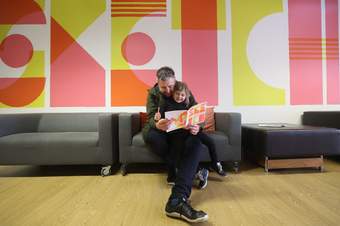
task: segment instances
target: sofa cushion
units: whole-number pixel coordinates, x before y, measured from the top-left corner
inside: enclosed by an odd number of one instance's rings
[[[216,147],[216,150],[223,150],[229,143],[228,137],[222,132],[216,131],[212,132],[207,132],[206,134],[213,140]]]
[[[47,132],[41,133],[24,133],[14,134],[2,137],[0,137],[0,146],[5,149],[10,148],[14,148],[18,149],[25,148],[34,148],[48,151],[48,148],[54,147],[54,149],[59,148],[65,148],[69,149],[71,147],[77,148],[82,147],[94,147],[98,146],[99,137],[97,132]]]
[[[133,146],[141,147],[145,147],[145,143],[142,135],[142,132],[141,132],[137,133],[137,134],[133,136],[132,143]]]
[[[207,132],[207,134],[214,142],[216,146],[216,149],[223,149],[227,144],[228,146],[228,137],[222,132],[215,131],[213,132]],[[145,147],[145,143],[141,132],[139,132],[139,133],[134,136],[133,135],[132,144],[134,146],[141,147]]]
[[[140,122],[141,128],[140,126],[141,129],[144,128],[145,125],[147,121],[147,113],[145,112],[140,112]]]
[[[205,132],[215,131],[215,120],[214,111],[214,107],[207,107],[206,110],[206,116],[205,123],[203,129],[204,133]]]

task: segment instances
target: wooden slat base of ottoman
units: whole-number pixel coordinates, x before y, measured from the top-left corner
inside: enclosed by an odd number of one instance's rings
[[[323,172],[323,156],[319,156],[321,157],[309,158],[305,158],[285,159],[270,159],[266,156],[264,162],[263,161],[261,165],[263,165],[265,169],[266,172],[271,169],[277,169],[296,168],[319,168],[321,172],[322,170]]]

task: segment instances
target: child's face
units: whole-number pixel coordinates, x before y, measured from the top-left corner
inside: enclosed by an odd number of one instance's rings
[[[178,103],[180,103],[184,101],[185,101],[186,95],[184,91],[175,91],[173,96],[174,100]]]

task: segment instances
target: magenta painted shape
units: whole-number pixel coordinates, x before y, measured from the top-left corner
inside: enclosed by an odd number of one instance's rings
[[[339,68],[339,60],[338,29],[338,0],[325,0],[326,16],[326,36],[327,40],[326,45],[327,67],[327,104],[340,104],[340,91]]]
[[[290,57],[290,100],[292,105],[318,104],[322,104],[322,61],[321,42],[321,0],[290,0],[288,3],[289,37]],[[317,54],[310,55],[307,50],[295,50],[303,48],[308,49],[311,48],[319,48],[320,51],[316,50]],[[316,43],[316,45],[310,45],[310,43]]]
[[[81,46],[75,42],[67,48],[51,65],[51,107],[101,107],[105,106],[105,71]]]
[[[26,65],[31,59],[33,55],[33,46],[31,42],[26,36],[19,34],[14,34],[7,36],[0,44],[0,59],[2,59],[5,64],[11,67],[17,68]]]
[[[190,89],[198,102],[207,101],[209,105],[218,105],[218,67],[217,36],[217,30],[182,30],[182,80],[187,83]]]
[[[123,42],[122,47],[122,54],[126,61],[134,65],[141,65],[145,64],[150,61],[153,57],[155,53],[155,46],[154,42],[151,37],[144,33],[140,32],[136,32],[128,35]]]

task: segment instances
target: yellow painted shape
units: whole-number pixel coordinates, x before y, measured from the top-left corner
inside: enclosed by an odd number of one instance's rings
[[[13,107],[2,103],[1,101],[0,104],[0,108],[11,108]]]
[[[225,0],[217,0],[217,20],[218,30],[225,30],[226,28],[226,7]]]
[[[81,33],[87,29],[95,20],[98,17],[105,12],[106,8],[106,0],[71,0],[73,1],[67,0],[51,0],[51,14],[54,19],[75,39],[77,39]]]
[[[31,108],[35,108],[44,107],[45,103],[45,93],[44,89],[41,93],[33,102],[26,106],[24,107]]]
[[[179,30],[177,29],[181,29],[181,0],[173,0],[171,3],[171,15],[172,29]],[[217,0],[217,22],[218,30],[225,30],[226,28],[226,5],[225,0]]]
[[[0,43],[6,38],[8,33],[13,25],[0,25]]]
[[[113,70],[118,69],[122,70],[126,69],[130,69],[128,62],[127,62],[123,56],[121,51],[123,42],[137,22],[141,18],[135,18],[113,17],[115,18],[111,18],[111,69]]]
[[[282,12],[282,0],[231,0],[232,20],[232,51],[233,73],[233,98],[234,104],[239,106],[250,105],[281,105],[285,104],[285,93],[284,89],[275,88],[266,84],[256,76],[249,65],[247,53],[247,44],[249,35],[252,29],[257,22],[264,17],[278,12]]]
[[[43,11],[45,8],[45,0],[34,0],[41,8]]]
[[[172,29],[179,30],[177,29],[181,29],[181,0],[172,0],[171,3],[171,17]]]
[[[25,77],[29,78],[28,77],[32,78],[33,77],[44,77],[45,73],[44,69],[45,69],[45,62],[44,58],[45,56],[44,51],[34,51],[32,58],[26,68],[22,76],[23,78]]]
[[[12,106],[7,105],[1,102],[0,103],[0,108],[11,108]]]

